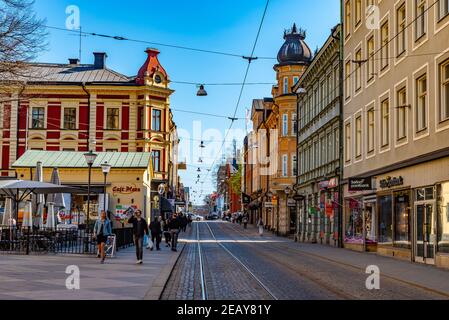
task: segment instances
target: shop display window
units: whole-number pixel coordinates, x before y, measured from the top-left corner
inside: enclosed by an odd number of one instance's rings
[[[403,192],[398,192],[394,194],[394,243],[395,246],[409,248],[411,247],[410,236],[410,195],[408,191]]]
[[[346,201],[346,221],[345,238],[345,242],[352,243],[363,243],[363,215],[361,203],[361,200],[355,199],[350,199]]]
[[[384,196],[380,196],[378,201],[379,205],[379,243],[388,244],[392,244],[392,236],[393,232],[392,219],[392,195],[386,195]]]
[[[446,183],[442,183],[438,190],[440,202],[439,203],[438,213],[437,234],[437,251],[441,253],[449,253],[449,182],[444,182]]]

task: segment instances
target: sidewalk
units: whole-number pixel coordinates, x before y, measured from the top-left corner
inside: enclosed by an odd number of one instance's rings
[[[152,251],[144,249],[144,265],[136,265],[135,248],[133,247],[118,251],[115,258],[107,259],[104,265],[100,264],[100,260],[91,256],[56,256],[52,255],[30,256],[0,255],[0,300],[28,299],[35,300],[141,300],[158,300],[160,295],[178,257],[185,243],[179,243],[177,252],[173,252],[162,243],[160,251]],[[67,290],[65,283],[69,274],[64,273],[69,265],[78,265],[80,272],[80,290]]]
[[[285,246],[298,252],[298,254],[306,254],[317,258],[323,260],[323,263],[336,263],[360,270],[364,272],[368,266],[373,265],[378,266],[380,270],[380,275],[391,279],[423,288],[449,296],[449,270],[438,268],[433,266],[400,260],[393,258],[381,256],[374,253],[366,253],[353,251],[319,244],[299,243],[287,238],[277,237],[271,232],[264,231],[264,240],[273,240],[272,246]],[[237,231],[242,231],[251,239],[260,239],[256,229],[253,225],[248,225],[248,229],[244,230],[243,226],[234,225]]]

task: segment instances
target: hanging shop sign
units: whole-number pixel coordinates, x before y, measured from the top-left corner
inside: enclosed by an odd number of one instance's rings
[[[373,178],[370,177],[366,178],[349,178],[348,185],[348,189],[350,192],[361,191],[370,191],[373,189],[372,186],[372,179]]]
[[[249,204],[251,201],[251,197],[249,195],[243,194],[242,195],[242,203],[245,204]]]
[[[331,178],[329,181],[328,187],[329,189],[334,188],[336,188],[338,185],[338,178]]]
[[[383,188],[389,188],[397,186],[400,186],[404,184],[403,177],[401,176],[397,177],[388,177],[385,179],[380,180],[380,187]]]
[[[329,187],[329,182],[327,179],[326,181],[322,181],[318,183],[319,187],[321,190],[326,189]]]
[[[287,201],[287,205],[291,207],[295,207],[296,205],[296,201],[293,199],[288,199]]]
[[[265,208],[273,208],[274,206],[275,205],[271,202],[265,202],[264,205]]]
[[[272,202],[273,206],[276,206],[278,204],[278,200],[276,196],[273,196],[272,198]]]

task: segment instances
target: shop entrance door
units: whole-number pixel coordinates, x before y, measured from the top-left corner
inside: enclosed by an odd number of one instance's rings
[[[435,264],[435,249],[436,231],[434,227],[436,219],[435,214],[435,203],[433,202],[415,203],[415,240],[415,261],[428,264]]]

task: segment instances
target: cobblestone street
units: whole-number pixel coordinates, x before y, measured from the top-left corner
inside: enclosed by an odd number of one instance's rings
[[[200,222],[194,224],[190,235],[182,241],[187,243],[162,295],[162,299],[191,300],[209,299],[214,300],[222,300],[277,299],[281,300],[348,299],[449,299],[448,271],[370,254],[366,254],[317,245],[299,244],[287,239],[265,234],[262,238],[257,234],[255,228],[250,225],[246,231],[241,225],[224,222]],[[368,290],[364,284],[369,274],[365,274],[366,266],[375,265],[380,268],[380,290]],[[199,247],[201,251],[203,274],[201,272]],[[202,292],[202,278],[204,288]]]

